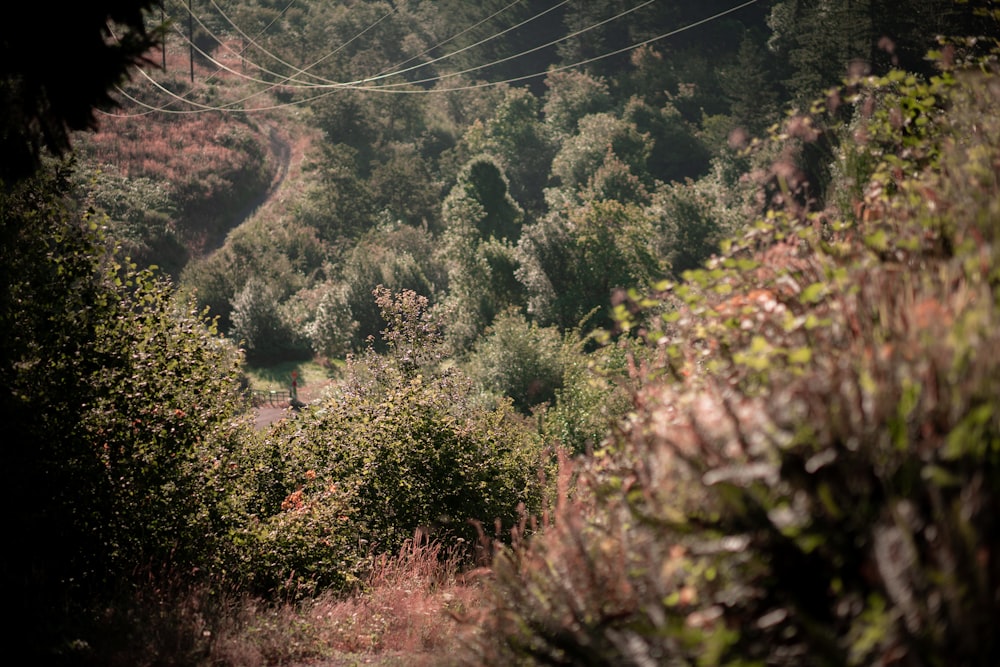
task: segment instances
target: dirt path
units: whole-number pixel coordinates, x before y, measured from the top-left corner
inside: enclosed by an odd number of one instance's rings
[[[273,424],[288,416],[289,407],[282,407],[262,406],[254,409],[255,417],[255,428],[259,431],[263,430],[269,427]]]
[[[279,219],[289,212],[290,208],[305,188],[301,178],[303,165],[310,147],[317,137],[317,132],[300,124],[293,123],[286,127],[279,127],[276,121],[267,121],[269,125],[269,150],[279,166],[269,188],[244,209],[239,224],[244,224],[258,216],[265,216],[270,219]],[[291,407],[287,404],[265,404],[254,409],[256,429],[262,430],[291,415]],[[327,385],[305,386],[299,389],[299,399],[306,403],[320,397]]]
[[[293,412],[288,403],[278,403],[273,405],[265,404],[254,408],[255,426],[258,431],[266,429],[275,423],[285,418],[292,416]],[[299,400],[307,405],[323,397],[334,380],[328,380],[320,383],[312,382],[301,387],[298,391]]]

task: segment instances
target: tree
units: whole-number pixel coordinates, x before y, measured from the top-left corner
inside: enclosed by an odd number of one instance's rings
[[[301,356],[303,344],[292,324],[284,316],[279,301],[280,295],[274,286],[257,277],[251,277],[233,299],[230,318],[232,325],[229,334],[232,339],[245,348],[248,358],[255,361],[280,359],[289,356]]]
[[[648,178],[647,161],[652,153],[652,143],[648,134],[639,131],[635,123],[611,113],[599,113],[586,116],[580,120],[577,133],[563,142],[561,148],[552,163],[552,174],[559,186],[574,192],[587,185],[588,181],[607,160],[616,158],[628,166],[632,173],[643,179]]]
[[[489,154],[495,156],[509,180],[509,186],[512,197],[528,210],[540,210],[543,206],[543,190],[547,180],[556,147],[549,134],[549,126],[541,121],[539,100],[527,88],[513,88],[508,90],[492,116],[483,123],[472,125],[466,135],[466,142],[472,155]]]
[[[65,155],[71,148],[70,132],[97,127],[95,109],[108,109],[114,106],[113,87],[124,80],[132,67],[143,62],[145,54],[158,42],[159,32],[147,28],[147,15],[159,0],[108,0],[102,3],[74,3],[55,9],[47,3],[27,3],[19,7],[17,20],[5,20],[0,28],[0,149],[4,157],[0,172],[0,181],[8,181],[26,177],[39,167],[43,148],[56,156]]]
[[[309,189],[303,202],[295,212],[295,218],[302,224],[316,229],[322,239],[332,244],[349,242],[357,238],[375,224],[374,196],[369,187],[363,165],[362,154],[356,148],[344,143],[323,144],[321,155],[307,167],[316,177],[316,184]]]
[[[685,178],[696,178],[707,171],[710,159],[709,151],[697,135],[695,126],[684,119],[676,107],[668,101],[658,110],[638,98],[631,98],[627,103],[622,115],[624,120],[633,124],[637,130],[649,139],[652,144],[645,165],[648,175],[642,171],[636,172],[646,184],[651,184],[652,179],[663,181],[679,181]],[[640,165],[632,162],[637,170]]]
[[[577,124],[584,116],[611,111],[612,101],[607,81],[603,77],[598,77],[576,70],[562,70],[548,73],[545,81],[547,89],[543,109],[545,123],[558,138],[576,134]]]
[[[511,399],[515,408],[526,414],[541,404],[554,402],[556,392],[562,385],[565,365],[562,336],[556,327],[542,328],[526,319],[519,311],[509,310],[500,314],[476,343],[468,364],[468,371],[471,377],[491,392]]]
[[[391,145],[389,157],[374,166],[366,187],[372,194],[372,206],[374,211],[413,226],[425,226],[434,230],[440,225],[440,186],[435,180],[431,167],[417,146],[411,143]]]
[[[1,484],[9,512],[2,585],[24,603],[13,626],[25,653],[46,662],[69,645],[91,618],[85,609],[122,591],[142,569],[157,572],[169,567],[210,572],[215,548],[228,529],[223,480],[217,475],[239,428],[238,416],[243,409],[237,350],[224,341],[191,302],[177,299],[171,285],[121,263],[100,235],[98,222],[75,208],[63,167],[23,179],[0,196],[0,218],[3,222],[2,298],[0,302],[0,413],[8,445]]]
[[[767,127],[779,120],[781,98],[779,89],[774,76],[776,69],[769,61],[769,55],[764,45],[754,38],[751,34],[747,34],[741,42],[735,63],[720,74],[721,85],[730,103],[729,113],[733,128],[740,128],[748,134],[757,137],[762,136]]]
[[[609,326],[612,296],[615,291],[643,287],[662,277],[665,267],[653,252],[654,229],[649,219],[637,205],[608,200],[590,202],[580,205],[567,204],[564,209],[556,210],[538,222],[526,228],[517,249],[519,264],[516,274],[528,293],[528,313],[541,324],[554,324],[565,329],[575,328],[596,310],[599,314],[586,324],[590,328]]]
[[[523,218],[523,211],[510,195],[508,181],[501,165],[489,155],[482,155],[469,161],[462,170],[457,182],[443,204],[443,216],[446,227],[464,221],[472,224],[482,239],[494,238],[514,242],[518,239]]]
[[[385,325],[372,293],[380,286],[394,291],[410,290],[435,301],[447,284],[447,274],[437,258],[435,242],[429,231],[396,222],[387,222],[363,235],[355,246],[339,257],[336,263],[333,279],[346,287],[346,302],[352,316],[357,323],[351,348],[358,349],[364,347],[369,340],[381,350],[382,341],[380,334]]]
[[[514,247],[521,233],[522,211],[508,193],[506,178],[496,161],[486,156],[480,156],[467,164],[443,206],[445,231],[442,237],[441,258],[448,270],[448,292],[441,306],[448,313],[447,337],[456,350],[462,350],[475,339],[497,314],[509,306],[522,304],[523,295],[520,286],[514,277],[516,263]]]

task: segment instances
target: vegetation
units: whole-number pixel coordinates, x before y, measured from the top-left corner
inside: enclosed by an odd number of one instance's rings
[[[59,72],[11,57],[0,78],[6,161],[0,203],[2,414],[11,445],[3,483],[11,513],[2,584],[23,606],[9,627],[22,653],[38,664],[537,664],[996,665],[1000,654],[992,629],[1000,625],[1000,446],[997,234],[1000,210],[1000,12],[992,2],[862,2],[548,3],[222,2],[158,25],[180,6],[121,0],[101,10],[76,10],[50,34],[79,57]],[[256,425],[249,386],[286,386],[292,376],[311,390],[273,426]],[[38,46],[4,27],[3,50]],[[125,79],[141,62],[161,70]]]

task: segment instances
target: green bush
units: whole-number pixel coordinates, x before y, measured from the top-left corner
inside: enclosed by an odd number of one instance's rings
[[[230,337],[245,349],[249,361],[271,361],[292,358],[303,358],[309,355],[309,343],[295,327],[278,301],[279,294],[274,286],[252,277],[232,301]]]
[[[1000,659],[994,628],[1000,624],[1000,405],[1000,329],[996,241],[1000,232],[1000,125],[993,110],[999,101],[996,69],[982,62],[982,71],[945,72],[930,83],[895,75],[861,82],[861,92],[893,88],[887,108],[871,115],[867,132],[877,161],[859,219],[841,218],[837,210],[807,211],[790,202],[723,246],[722,256],[657,298],[670,305],[643,322],[658,360],[639,370],[644,383],[633,395],[636,410],[620,440],[566,472],[562,498],[550,528],[523,548],[510,550],[498,561],[496,610],[483,637],[481,664],[688,664],[849,665],[872,664],[993,665]]]
[[[468,364],[468,373],[489,392],[512,399],[515,408],[528,415],[535,406],[554,401],[556,392],[562,385],[564,367],[562,335],[554,327],[542,328],[528,321],[518,311],[509,311],[500,315],[477,342]]]
[[[238,351],[221,338],[192,302],[178,299],[171,285],[115,260],[115,250],[104,245],[96,223],[73,210],[64,171],[54,169],[3,193],[0,204],[4,224],[5,296],[0,304],[4,428],[11,446],[2,484],[13,512],[7,530],[12,547],[5,558],[3,586],[24,603],[19,613],[20,640],[25,651],[59,651],[92,621],[83,610],[109,603],[108,598],[144,577],[169,572],[209,572],[236,516],[228,511],[227,454],[245,431]]]
[[[348,361],[344,383],[322,403],[275,427],[249,467],[243,486],[258,492],[244,503],[257,520],[241,534],[241,575],[258,589],[287,594],[311,593],[321,589],[342,589],[354,583],[371,554],[393,553],[418,530],[471,549],[478,541],[477,521],[492,532],[495,521],[505,529],[517,523],[524,512],[537,512],[541,501],[541,443],[536,431],[504,403],[490,410],[472,404],[473,384],[455,371],[436,371],[438,335],[423,316],[427,304],[410,291],[394,297],[386,290],[379,292],[379,302],[390,325],[385,334],[388,356],[370,352]]]

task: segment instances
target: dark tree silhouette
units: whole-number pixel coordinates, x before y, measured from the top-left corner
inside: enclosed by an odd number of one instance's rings
[[[158,0],[106,0],[102,2],[39,2],[19,3],[17,15],[10,13],[0,24],[0,154],[4,155],[0,168],[0,179],[9,182],[23,178],[35,171],[43,151],[63,156],[70,148],[70,132],[96,127],[95,109],[110,108],[115,104],[110,91],[126,77],[130,68],[144,61],[144,55],[159,42],[159,30],[148,28],[146,18],[150,11],[162,3]]]

